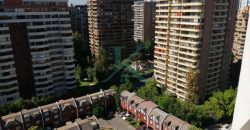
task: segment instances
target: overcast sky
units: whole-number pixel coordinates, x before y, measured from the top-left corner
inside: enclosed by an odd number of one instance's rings
[[[87,0],[69,0],[69,4],[70,6],[72,2],[74,5],[82,5],[87,3]]]

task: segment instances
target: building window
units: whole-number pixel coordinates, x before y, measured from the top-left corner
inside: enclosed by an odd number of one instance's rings
[[[45,115],[46,117],[49,116],[49,112],[45,112]]]
[[[16,130],[21,130],[21,127],[20,126],[16,126]]]
[[[159,124],[156,124],[156,128],[158,129],[159,128]]]
[[[25,122],[29,122],[30,120],[29,116],[28,118],[27,116],[25,119]]]
[[[30,127],[30,123],[26,123],[25,125],[28,129]]]
[[[59,121],[56,121],[55,124],[57,126],[60,124]]]
[[[37,123],[35,124],[40,124],[40,120],[39,120],[35,122]]]
[[[59,119],[57,118],[59,117],[57,113],[55,116],[54,114],[54,119]]]
[[[47,117],[46,116],[45,121],[49,121],[49,117]]]
[[[53,110],[54,113],[58,113],[58,109],[54,109],[56,110]]]

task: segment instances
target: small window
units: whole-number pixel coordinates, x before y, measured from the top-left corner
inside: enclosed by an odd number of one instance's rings
[[[54,119],[58,119],[59,115],[58,117],[58,113],[57,115],[54,115]]]
[[[45,121],[49,121],[49,117],[47,117],[46,116]]]
[[[40,124],[40,120],[39,120],[35,122],[37,123],[35,124]]]
[[[49,112],[45,112],[45,116],[49,116]]]
[[[20,126],[16,126],[16,130],[21,130],[21,127]]]

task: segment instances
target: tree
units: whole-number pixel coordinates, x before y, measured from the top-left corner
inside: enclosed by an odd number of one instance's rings
[[[153,102],[158,95],[159,97],[159,93],[157,89],[155,84],[156,84],[155,80],[153,79],[151,79],[146,82],[146,86],[139,89],[137,91],[138,96],[147,100],[153,100]]]
[[[100,117],[102,114],[104,110],[103,107],[99,106],[99,104],[94,104],[92,110],[92,114],[98,117]]]
[[[74,34],[73,32],[73,37],[74,53],[74,57],[77,65],[78,64],[81,66],[83,66],[84,62],[83,58],[84,56],[83,44],[83,40],[81,34],[77,32],[75,32]]]
[[[195,70],[191,68],[190,67],[188,74],[186,75],[187,87],[188,94],[187,97],[189,103],[197,104],[199,100],[198,89],[199,89],[198,82],[198,72]]]
[[[106,53],[104,49],[99,49],[98,53],[96,57],[94,65],[96,72],[96,76],[98,80],[102,80],[102,79],[106,78],[107,75],[109,71],[113,69],[112,66],[113,68],[112,63],[112,58]]]
[[[221,120],[224,119],[226,120],[224,121],[231,121],[233,114],[234,107],[235,103],[236,95],[236,90],[232,89],[228,89],[223,92],[221,91],[214,92],[212,96],[206,101],[202,107],[203,111],[207,114],[203,114],[205,115],[212,119],[216,122]]]
[[[86,70],[87,74],[89,79],[93,81],[95,78],[95,68],[88,67]]]
[[[192,125],[187,129],[190,130],[203,130],[200,128],[195,127],[197,126]]]
[[[75,70],[75,74],[76,80],[81,81],[82,77],[82,70],[79,64],[77,64]]]

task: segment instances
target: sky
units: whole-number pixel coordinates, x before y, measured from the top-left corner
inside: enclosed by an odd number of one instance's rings
[[[74,5],[82,5],[87,3],[87,0],[69,0],[69,4],[70,6],[72,2],[73,4]]]

